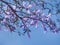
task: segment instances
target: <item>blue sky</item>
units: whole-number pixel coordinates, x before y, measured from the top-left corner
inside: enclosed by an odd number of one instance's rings
[[[13,32],[13,33],[5,31],[0,31],[0,45],[60,45],[60,33],[55,34],[49,31],[49,32],[44,33],[43,29],[42,29],[40,25],[38,28],[32,28],[31,27],[32,31],[30,34],[31,34],[31,38],[28,38],[27,35],[23,36],[18,36],[18,34]],[[54,16],[51,18],[54,19],[56,18],[53,18]],[[53,2],[52,4],[54,4]],[[46,0],[46,1],[47,1],[48,0]],[[59,3],[59,0],[58,1]],[[51,2],[50,1],[50,3],[51,3]],[[58,15],[58,17],[59,17],[59,16]]]
[[[55,34],[51,32],[44,33],[44,32],[40,30],[43,30],[39,28],[37,29],[33,29],[31,33],[31,38],[29,39],[26,35],[24,36],[19,36],[15,33],[5,32],[7,31],[1,31],[0,34],[0,45],[60,45],[60,33],[56,34]]]

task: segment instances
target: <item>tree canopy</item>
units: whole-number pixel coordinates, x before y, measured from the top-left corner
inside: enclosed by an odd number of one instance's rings
[[[39,26],[43,26],[41,27],[45,30],[43,31],[48,31],[49,30],[54,33],[58,33],[60,30],[60,26],[58,26],[57,23],[60,25],[60,18],[57,18],[58,15],[59,17],[60,13],[60,1],[56,0],[51,0],[47,1],[41,0],[9,0],[11,1],[4,0],[0,0],[0,30],[4,28],[4,27],[8,29],[6,30],[13,32],[17,32],[20,36],[22,34],[23,36],[26,32],[29,38],[30,36],[30,34],[29,33],[33,30],[30,30],[30,27],[34,26],[36,29],[40,23],[41,25]],[[17,28],[20,28],[20,30],[17,30]],[[54,20],[54,15],[56,18]],[[51,1],[51,3],[48,2]],[[55,4],[52,4],[53,3]],[[47,29],[48,28],[50,29]],[[21,30],[22,30],[22,31],[21,32]]]

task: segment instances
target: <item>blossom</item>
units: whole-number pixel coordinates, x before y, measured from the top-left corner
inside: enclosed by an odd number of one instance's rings
[[[38,26],[38,21],[35,25],[36,29]]]
[[[3,24],[6,23],[6,19],[3,19],[4,20],[0,22]]]
[[[30,10],[27,10],[27,13],[30,14],[31,13]]]
[[[32,6],[30,3],[27,8],[31,8]]]
[[[6,10],[5,13],[8,15],[10,15],[10,11]]]
[[[5,15],[5,18],[10,18],[10,15]]]
[[[37,10],[36,13],[37,14],[41,11],[39,10]]]
[[[33,19],[30,23],[32,26],[34,23]]]
[[[40,12],[39,8],[38,10],[34,10],[32,13],[35,15],[39,14]]]
[[[26,21],[28,18],[22,18]]]
[[[23,1],[23,5],[24,7],[29,9],[30,8],[32,7],[31,3],[30,5],[28,1]]]
[[[47,31],[46,27],[44,26],[46,25],[42,23],[42,28],[45,30],[43,31]]]
[[[23,1],[22,3],[24,7],[27,7],[29,4],[29,2],[27,1]]]
[[[47,16],[49,19],[51,17],[51,13],[50,12]]]
[[[14,6],[13,4],[12,7],[15,11],[16,7],[15,4]]]
[[[30,35],[28,31],[27,34],[30,39]]]

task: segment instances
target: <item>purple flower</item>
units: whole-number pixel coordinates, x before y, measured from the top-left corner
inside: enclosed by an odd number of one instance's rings
[[[47,30],[44,24],[42,22],[42,28],[45,30],[43,31],[47,31]]]
[[[34,24],[34,20],[33,19],[30,23],[32,26]]]

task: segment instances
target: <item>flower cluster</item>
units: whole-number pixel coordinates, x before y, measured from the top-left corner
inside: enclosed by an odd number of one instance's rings
[[[60,27],[57,27],[56,22],[52,20],[51,16],[52,17],[53,14],[51,13],[51,9],[44,7],[44,4],[48,4],[46,2],[43,1],[40,1],[38,3],[34,1],[19,1],[19,0],[12,0],[12,2],[14,2],[14,3],[9,3],[10,2],[4,1],[4,0],[0,0],[0,2],[1,4],[0,4],[1,6],[0,6],[0,9],[1,11],[0,11],[0,23],[2,27],[2,25],[8,28],[7,29],[9,29],[11,32],[13,31],[13,32],[17,32],[20,35],[20,34],[24,34],[27,33],[28,37],[30,37],[30,35],[29,32],[31,32],[31,30],[29,29],[30,26],[35,26],[37,29],[40,22],[42,24],[42,27],[44,29],[44,31],[48,31],[47,27],[49,27],[50,31],[54,32],[54,33],[56,33],[60,31]],[[17,30],[18,27],[20,28],[23,28],[23,33],[20,32],[20,31]],[[44,12],[45,9],[48,9],[49,11],[48,11],[48,14],[46,14]],[[58,20],[60,22],[60,20]],[[17,25],[19,26],[17,27]],[[23,2],[21,3],[21,2]],[[52,6],[50,5],[50,6]],[[48,3],[49,4],[49,3]],[[2,12],[2,13],[1,12]],[[16,31],[17,30],[17,31]]]

